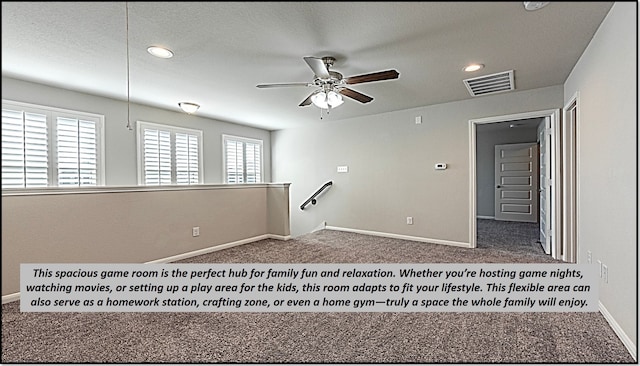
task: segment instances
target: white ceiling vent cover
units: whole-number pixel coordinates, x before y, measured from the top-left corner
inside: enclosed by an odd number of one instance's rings
[[[513,70],[509,70],[509,71],[462,80],[472,96],[479,96],[509,91],[515,89],[514,81]]]

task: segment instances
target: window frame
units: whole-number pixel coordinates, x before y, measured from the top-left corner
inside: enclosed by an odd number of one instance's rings
[[[259,184],[264,183],[264,141],[260,139],[251,138],[238,136],[227,134],[222,134],[222,153],[223,181],[224,184]],[[247,183],[246,178],[247,173],[246,170],[246,159],[244,160],[243,165],[243,183],[228,183],[227,158],[226,140],[231,140],[244,143],[243,144],[244,147],[246,143],[258,144],[260,147],[260,181],[253,183]],[[244,148],[242,152],[246,151]]]
[[[153,187],[158,186],[190,186],[204,184],[204,172],[203,149],[204,134],[202,130],[182,127],[178,126],[138,120],[136,124],[137,177],[138,186]],[[149,185],[145,184],[144,159],[144,137],[143,132],[145,127],[158,130],[167,131],[170,133],[171,154],[171,184]],[[198,144],[198,183],[188,184],[177,184],[177,177],[176,153],[176,133],[182,133],[197,136]]]
[[[2,187],[3,190],[8,189],[14,190],[19,189],[28,190],[48,188],[82,189],[88,187],[94,187],[105,186],[106,177],[105,170],[105,116],[99,114],[29,103],[10,100],[2,99],[2,109],[18,110],[27,113],[42,114],[46,116],[47,141],[47,186],[29,187]],[[96,126],[95,130],[96,134],[96,142],[98,145],[96,149],[96,185],[80,185],[76,186],[64,185],[60,186],[58,183],[58,158],[57,123],[59,117],[74,119],[81,119],[94,122]]]

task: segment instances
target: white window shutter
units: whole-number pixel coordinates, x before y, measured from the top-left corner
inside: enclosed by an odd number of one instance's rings
[[[171,148],[170,133],[167,131],[163,131],[156,129],[151,129],[145,128],[143,134],[144,156],[144,181],[145,185],[166,185],[171,184]]]
[[[103,116],[87,113],[17,102],[3,101],[2,106],[2,188],[28,188],[54,186],[70,187],[103,185],[104,176],[102,136]]]
[[[249,183],[262,183],[262,141],[246,138],[223,135],[224,147],[224,155],[226,183],[232,184]]]
[[[25,112],[18,110],[2,109],[2,188],[16,188],[45,187],[49,184],[48,157],[48,134],[47,117],[43,114]]]
[[[202,138],[201,131],[138,121],[139,144],[141,184],[148,185],[164,185],[177,184],[181,185],[200,184],[202,180],[201,157],[200,145]]]
[[[199,166],[198,137],[195,135],[183,133],[175,133],[176,159],[176,180],[177,184],[199,184]]]
[[[246,167],[246,183],[257,183],[261,182],[261,147],[259,144],[251,143],[246,142],[245,145]]]
[[[57,138],[56,142],[58,169],[58,185],[62,187],[69,186],[93,186],[97,184],[98,160],[98,147],[96,126],[95,122],[78,119],[62,117],[57,117]]]
[[[242,142],[231,140],[226,140],[225,144],[226,146],[226,159],[227,179],[227,183],[233,184],[244,183],[243,171],[244,169],[244,158]]]

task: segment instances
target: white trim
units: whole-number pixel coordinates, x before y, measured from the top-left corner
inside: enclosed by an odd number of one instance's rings
[[[349,232],[367,235],[383,237],[397,239],[420,242],[453,246],[466,248],[470,248],[469,243],[460,242],[437,239],[432,239],[428,238],[411,236],[399,234],[388,233],[372,231],[356,229],[339,227],[331,226],[325,226],[325,229],[338,231]]]
[[[182,185],[148,186],[131,186],[87,187],[62,188],[58,187],[36,188],[2,189],[2,196],[24,196],[47,195],[74,194],[89,194],[112,193],[141,192],[172,191],[203,190],[232,189],[269,188],[288,188],[291,183],[260,183],[258,184],[224,184],[202,185]]]
[[[477,125],[473,120],[469,120],[469,170],[470,168],[469,177],[469,195],[470,199],[469,204],[469,248],[477,248],[477,178],[476,155],[477,148],[476,144],[477,136]]]
[[[2,304],[5,304],[11,302],[16,301],[20,299],[20,292],[16,292],[18,293],[15,293],[7,295],[3,295],[2,298]]]
[[[637,346],[633,342],[622,329],[619,324],[615,321],[614,317],[610,314],[604,305],[599,301],[599,311],[607,321],[617,336],[621,341],[627,349],[635,361],[637,361]]]
[[[562,225],[563,261],[578,263],[579,257],[579,239],[580,225],[579,221],[580,203],[580,182],[578,169],[580,165],[579,124],[580,108],[579,91],[576,91],[569,100],[562,110],[563,115],[561,132],[562,147],[567,153],[563,155],[563,172],[566,174],[561,178],[562,191],[560,196],[562,197],[562,217],[561,221]],[[566,117],[574,108],[576,119]],[[574,187],[570,186],[569,178],[573,178]],[[573,153],[574,160],[569,159]],[[573,188],[576,192],[571,192]],[[566,133],[568,131],[573,133]]]
[[[291,239],[291,235],[286,235],[286,236],[271,234],[267,234],[269,240],[270,239],[274,239],[282,241],[287,241]]]
[[[177,255],[146,262],[144,263],[147,264],[170,263],[175,261],[189,258],[205,254],[246,244],[266,239],[274,239],[281,240],[285,241],[290,239],[290,236],[284,236],[269,234],[265,234],[257,236],[232,242],[222,244],[185,253]]]
[[[495,217],[493,216],[487,216],[477,215],[476,218],[479,219],[495,220]]]
[[[311,231],[312,233],[315,232],[322,230],[327,228],[327,224],[326,221],[322,221],[318,226]]]
[[[476,172],[476,149],[477,125],[515,120],[535,118],[550,117],[552,124],[552,135],[551,140],[555,142],[552,145],[552,154],[555,168],[554,177],[560,176],[560,170],[559,153],[559,140],[555,134],[559,127],[561,113],[561,109],[552,109],[482,118],[469,120],[469,193],[469,248],[476,248],[477,244],[477,226],[476,222],[477,214],[476,199],[477,201]],[[557,194],[552,206],[552,216],[555,217],[552,234],[557,245],[558,231],[560,220],[559,216],[556,211],[561,205]],[[558,192],[559,179],[553,179],[553,191]],[[552,256],[556,259],[556,251],[552,251]]]

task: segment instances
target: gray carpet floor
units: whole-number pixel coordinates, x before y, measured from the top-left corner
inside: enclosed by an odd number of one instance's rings
[[[2,363],[357,363],[636,363],[600,313],[223,313],[19,313],[19,301],[2,305]],[[537,241],[537,226],[530,224],[509,224],[485,220],[478,220],[478,249],[468,249],[326,230],[305,235],[288,241],[265,240],[179,261],[183,263],[533,263],[554,261],[543,253]]]

